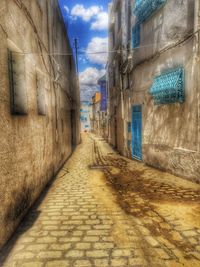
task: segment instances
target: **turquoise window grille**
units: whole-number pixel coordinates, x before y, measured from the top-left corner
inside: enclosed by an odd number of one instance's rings
[[[165,4],[167,0],[137,0],[135,6],[134,13],[137,18],[138,23],[142,23],[152,15],[152,13],[159,9],[161,6]]]
[[[154,80],[152,87],[150,89],[150,93],[154,99],[154,103],[157,105],[172,103],[177,103],[175,102],[183,103],[185,100],[185,94],[184,85],[185,81],[184,74],[184,68],[182,67],[178,67],[180,68],[177,68],[161,74],[161,75],[155,77]]]
[[[137,23],[134,27],[133,29],[132,36],[132,47],[135,48],[139,46],[140,44],[140,24]]]
[[[140,6],[142,4],[143,0],[135,0],[135,6],[136,8]]]

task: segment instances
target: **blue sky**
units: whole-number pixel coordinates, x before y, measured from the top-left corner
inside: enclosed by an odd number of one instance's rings
[[[79,76],[81,88],[81,100],[89,100],[96,90],[98,90],[97,81],[100,77],[104,75],[105,71],[105,66],[107,58],[107,35],[108,37],[107,29],[108,25],[107,20],[108,15],[107,13],[109,0],[64,0],[59,0],[63,15],[65,19],[68,28],[68,32],[71,44],[73,47],[73,41],[76,36],[78,38],[79,52]]]

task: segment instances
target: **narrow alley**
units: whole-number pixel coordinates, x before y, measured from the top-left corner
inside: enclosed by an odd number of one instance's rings
[[[68,266],[73,267],[140,266],[200,266],[200,186],[185,180],[149,167],[143,164],[122,157],[113,150],[104,140],[85,133],[82,137],[82,143],[78,146],[68,162],[64,166],[55,179],[48,187],[38,201],[32,208],[19,227],[14,236],[7,245],[1,254],[1,266],[6,267],[61,267]]]

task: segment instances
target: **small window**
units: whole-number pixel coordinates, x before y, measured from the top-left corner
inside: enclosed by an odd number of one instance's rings
[[[21,53],[15,52],[8,50],[8,60],[9,80],[10,93],[11,113],[14,115],[26,115],[28,112],[27,94],[25,80],[25,62],[24,57]]]
[[[37,103],[38,111],[38,115],[42,115],[45,116],[46,114],[46,109],[45,96],[44,79],[44,75],[40,74],[42,73],[37,72],[36,76],[37,92]]]

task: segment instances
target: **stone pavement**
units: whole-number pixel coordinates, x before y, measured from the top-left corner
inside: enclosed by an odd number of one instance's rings
[[[150,168],[140,163],[123,158],[113,151],[103,140],[84,134],[83,143],[79,146],[60,172],[51,186],[43,195],[38,203],[34,206],[26,217],[14,236],[0,256],[1,260],[0,266],[7,267],[60,267],[64,266],[75,267],[96,267],[117,266],[121,267],[158,266],[200,266],[200,186],[171,175]]]

